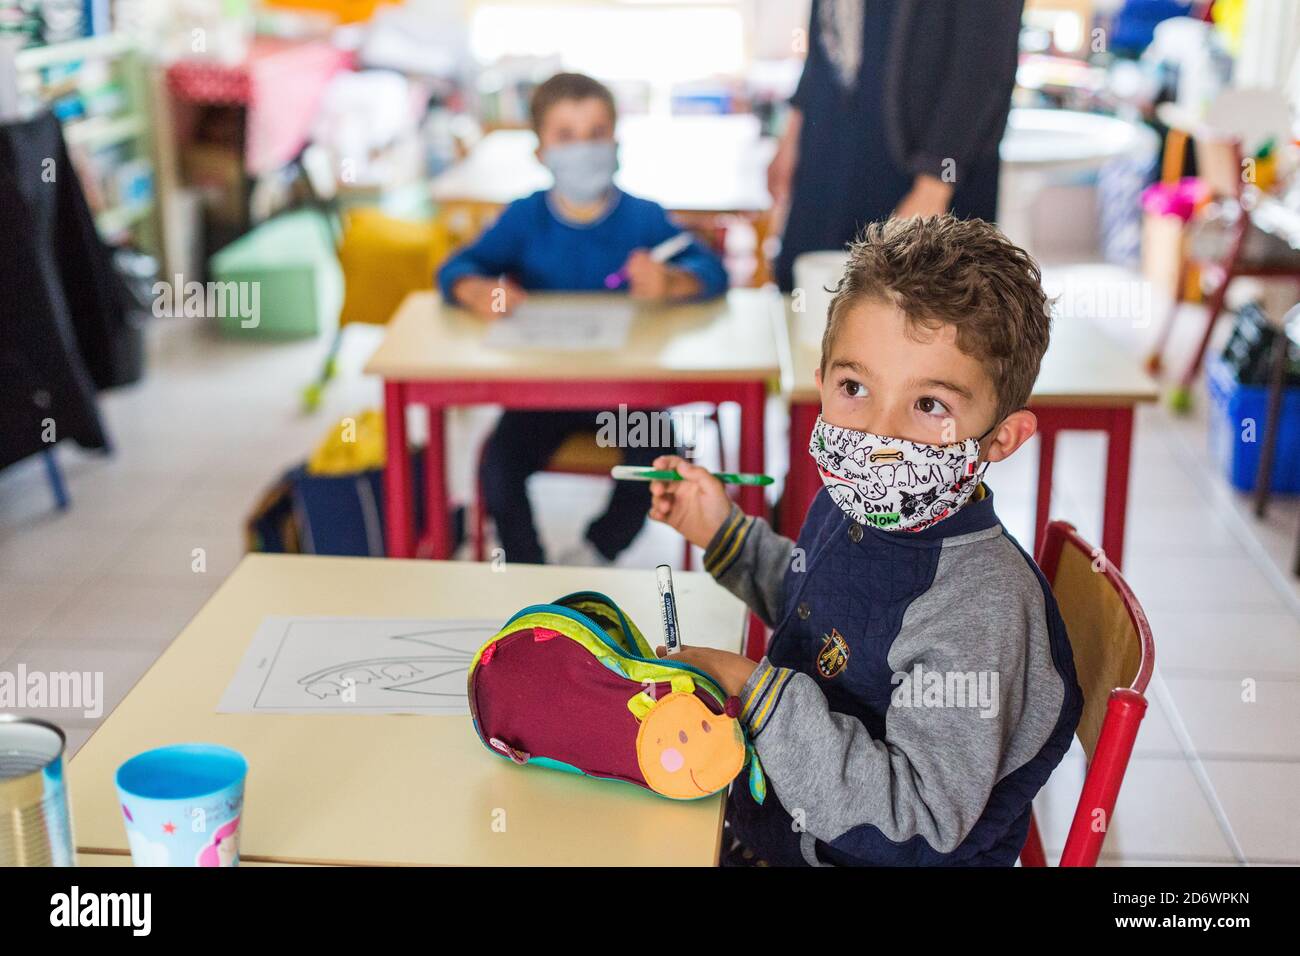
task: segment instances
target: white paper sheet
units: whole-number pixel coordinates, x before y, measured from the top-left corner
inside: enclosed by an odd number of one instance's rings
[[[621,349],[626,343],[635,311],[629,304],[604,300],[599,302],[546,302],[526,301],[520,304],[511,315],[493,320],[484,341],[489,347],[507,349],[538,349],[580,351],[604,351]]]
[[[395,619],[303,617],[267,617],[257,630],[240,666],[218,705],[218,712],[304,714],[335,713],[408,713],[463,715],[469,714],[466,686],[469,663],[479,647],[501,627],[502,620],[464,619]]]

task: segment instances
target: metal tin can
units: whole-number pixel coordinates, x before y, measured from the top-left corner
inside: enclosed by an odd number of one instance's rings
[[[72,866],[75,862],[73,843],[63,770],[63,758],[66,742],[63,732],[54,725],[38,719],[0,714],[0,867],[27,866]]]

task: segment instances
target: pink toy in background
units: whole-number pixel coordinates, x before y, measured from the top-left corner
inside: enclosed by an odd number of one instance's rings
[[[1142,195],[1142,207],[1144,212],[1155,215],[1169,215],[1176,216],[1184,222],[1190,221],[1196,211],[1210,200],[1210,191],[1203,181],[1196,177],[1185,177],[1174,183],[1157,183],[1147,188]]]

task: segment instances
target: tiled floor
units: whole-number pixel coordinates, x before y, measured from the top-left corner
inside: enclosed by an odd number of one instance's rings
[[[311,379],[323,354],[323,342],[244,345],[216,339],[186,320],[158,323],[151,337],[151,373],[142,384],[105,396],[103,406],[118,450],[110,459],[59,446],[75,505],[63,515],[53,511],[41,464],[30,460],[0,473],[0,670],[100,670],[104,675],[107,714],[240,559],[243,519],[280,470],[304,458],[334,418],[379,404],[380,389],[358,371],[377,340],[375,329],[349,329],[340,376],[320,413],[304,417],[298,410],[299,388]],[[1207,459],[1203,401],[1183,420],[1153,406],[1139,413],[1125,569],[1153,622],[1159,652],[1154,693],[1107,842],[1103,861],[1115,864],[1300,862],[1300,829],[1292,796],[1300,789],[1300,583],[1287,573],[1300,513],[1300,499],[1276,499],[1270,523],[1260,525]],[[1099,435],[1064,435],[1058,451],[1054,514],[1073,520],[1091,541],[1099,538],[1103,441]],[[601,502],[590,479],[541,475],[533,494],[545,497],[542,534],[555,547],[572,541]],[[1031,447],[989,473],[1003,520],[1026,543],[1031,522],[1035,450]],[[1048,851],[1058,853],[1080,786],[1083,762],[1078,752],[1067,758],[1037,802]],[[672,531],[651,525],[619,562],[635,567],[679,559],[680,545]],[[1106,322],[1106,332],[1139,348],[1153,333],[1144,319]],[[75,750],[98,723],[80,713],[43,712],[66,728]],[[782,417],[776,404],[770,422],[769,470],[783,473]],[[452,434],[481,435],[492,417],[483,411],[456,415]],[[1124,274],[1091,267],[1075,271],[1076,281],[1125,281]],[[457,460],[453,489],[466,489],[472,456]]]

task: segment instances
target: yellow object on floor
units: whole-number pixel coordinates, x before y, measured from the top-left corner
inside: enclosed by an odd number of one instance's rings
[[[356,416],[342,419],[331,428],[325,439],[312,454],[307,465],[308,473],[314,475],[339,475],[352,474],[384,467],[386,460],[385,425],[383,412],[370,408]]]

